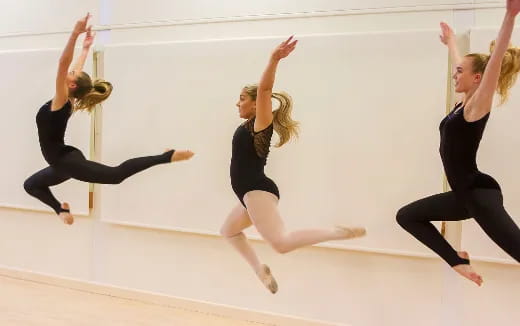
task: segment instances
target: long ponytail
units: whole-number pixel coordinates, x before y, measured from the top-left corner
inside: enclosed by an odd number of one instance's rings
[[[77,78],[76,83],[77,87],[71,95],[77,100],[74,107],[74,111],[84,110],[91,112],[96,105],[102,102],[107,99],[110,95],[113,88],[112,84],[102,79],[98,79],[93,82],[88,74],[83,71]]]
[[[290,96],[284,92],[273,92],[271,97],[277,100],[280,104],[278,108],[273,111],[273,127],[275,131],[279,136],[279,142],[274,147],[280,147],[286,143],[292,138],[298,135],[298,129],[299,123],[291,118],[293,104]],[[256,102],[258,85],[252,84],[244,87],[244,89],[249,96]]]
[[[507,100],[509,96],[509,91],[517,80],[518,74],[520,71],[520,48],[511,46],[507,49],[501,64],[501,69],[496,91],[500,97],[500,104],[504,104]],[[491,56],[489,54],[472,53],[465,56],[473,58],[473,72],[483,74]],[[493,52],[495,45],[495,41],[492,41],[490,45],[490,53]]]
[[[273,125],[274,129],[280,137],[279,142],[275,147],[280,147],[286,143],[292,138],[297,137],[299,129],[298,130],[299,123],[291,118],[293,105],[292,98],[288,94],[284,92],[272,92],[272,98],[276,99],[280,104],[278,108],[273,111]]]

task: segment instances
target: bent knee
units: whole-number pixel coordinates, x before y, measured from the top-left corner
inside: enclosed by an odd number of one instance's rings
[[[406,206],[399,209],[396,215],[396,221],[400,226],[404,228],[409,222],[411,219],[411,215],[409,211]]]
[[[230,231],[226,226],[222,226],[220,229],[220,235],[227,238],[232,237],[232,235]]]
[[[25,191],[30,194],[34,191],[35,187],[34,182],[32,182],[30,178],[26,180],[25,181],[23,185]]]
[[[226,238],[232,238],[237,236],[241,234],[242,232],[243,231],[238,231],[238,233],[236,229],[233,229],[225,225],[223,225],[220,230],[220,235]]]
[[[273,240],[269,241],[269,243],[274,250],[278,253],[283,254],[287,253],[291,251],[291,249],[287,242],[283,239],[275,239],[277,240]]]

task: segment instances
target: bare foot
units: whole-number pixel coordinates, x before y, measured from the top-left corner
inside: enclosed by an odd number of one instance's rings
[[[478,286],[482,286],[483,281],[482,277],[479,274],[478,275],[470,264],[460,264],[452,267],[457,273],[458,273],[464,277],[472,281],[478,285]],[[458,252],[459,257],[466,259],[469,259],[469,255],[468,253],[464,251],[459,251],[461,252]]]
[[[363,227],[354,227],[336,226],[336,230],[338,233],[340,239],[351,239],[365,236],[366,234],[366,229]]]
[[[59,213],[59,217],[65,224],[72,225],[74,221],[74,219],[71,213],[69,212],[64,212],[64,211]],[[61,208],[63,209],[70,210],[70,207],[68,203],[62,203]]]
[[[458,251],[457,253],[461,258],[469,260],[470,259],[469,254],[468,252],[464,251]]]
[[[278,286],[276,281],[271,273],[270,268],[266,265],[261,265],[261,267],[259,271],[257,271],[257,275],[266,288],[272,293],[275,294],[278,290]]]
[[[171,162],[173,162],[187,160],[191,159],[194,155],[194,154],[192,151],[188,150],[175,150],[172,156],[171,157]],[[168,149],[164,152],[170,151],[172,149]]]

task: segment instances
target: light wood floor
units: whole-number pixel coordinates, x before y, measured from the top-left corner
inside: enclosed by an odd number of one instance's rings
[[[74,326],[78,325],[85,326],[160,326],[164,325],[173,326],[260,326],[264,324],[236,320],[205,313],[158,305],[103,295],[96,294],[28,281],[0,276],[0,326],[22,325],[27,326]]]

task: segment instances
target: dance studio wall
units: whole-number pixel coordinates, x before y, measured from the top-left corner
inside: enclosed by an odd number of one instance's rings
[[[472,223],[464,222],[463,247],[482,259],[474,262],[488,282],[480,290],[459,278],[394,223],[394,212],[405,203],[442,190],[442,173],[438,152],[438,123],[445,113],[448,55],[437,39],[439,20],[458,25],[461,15],[473,14],[471,44],[480,49],[493,37],[503,9],[493,9],[489,0],[473,6],[473,1],[225,1],[153,1],[140,4],[114,1],[85,1],[73,8],[64,1],[40,1],[36,11],[29,1],[13,1],[6,18],[10,23],[0,25],[2,57],[2,68],[13,83],[1,91],[10,118],[2,121],[3,176],[7,190],[1,189],[0,264],[13,268],[285,315],[356,325],[478,325],[503,324],[520,317],[514,308],[519,301],[518,270]],[[261,240],[254,244],[263,260],[271,265],[280,283],[280,292],[274,297],[264,290],[242,259],[217,235],[220,224],[236,202],[229,185],[228,170],[231,136],[239,122],[234,105],[242,85],[257,81],[272,47],[293,32],[301,40],[295,52],[280,65],[275,88],[288,91],[294,98],[294,117],[301,122],[301,138],[271,152],[267,170],[281,189],[280,209],[289,229],[351,222],[367,225],[369,237],[357,241],[332,243],[283,255],[276,254]],[[88,117],[74,116],[69,142],[88,153],[89,145],[97,145],[92,157],[112,165],[135,155],[156,153],[167,147],[192,148],[198,155],[190,162],[155,168],[115,186],[94,187],[93,209],[89,217],[79,217],[71,228],[63,226],[53,214],[24,209],[47,209],[23,193],[21,184],[26,176],[44,165],[36,141],[34,114],[53,90],[52,75],[69,30],[86,9],[94,12],[94,24],[107,26],[98,35],[98,67],[101,74],[115,85],[114,93],[98,113],[96,139],[92,139]],[[510,103],[493,114],[479,157],[482,169],[497,177],[503,186],[508,207],[514,216],[520,209],[513,203],[520,186],[516,176],[514,123],[519,90],[516,86]],[[80,200],[75,209],[88,202],[87,188],[75,183],[56,187],[59,198]],[[29,19],[16,20],[20,9]],[[33,78],[33,69],[40,69],[41,78]]]
[[[294,97],[294,117],[301,122],[301,139],[271,152],[267,170],[282,190],[281,211],[289,228],[363,223],[370,229],[372,236],[349,244],[367,249],[427,252],[401,232],[394,219],[395,208],[418,194],[423,195],[442,191],[441,171],[435,150],[437,132],[434,125],[443,115],[445,80],[447,66],[443,48],[429,40],[436,37],[436,31],[361,34],[329,34],[301,36],[297,52],[279,66],[276,88],[288,91]],[[233,131],[240,122],[235,104],[242,86],[257,81],[273,45],[279,42],[280,36],[257,39],[235,39],[109,46],[105,50],[105,77],[118,85],[119,94],[140,94],[140,96],[116,96],[104,106],[102,159],[112,163],[143,153],[153,153],[169,146],[192,148],[198,154],[192,162],[170,169],[163,168],[144,173],[121,185],[103,187],[102,218],[107,221],[216,234],[225,215],[238,201],[229,186],[229,161]],[[440,94],[429,102],[422,100],[432,92]],[[424,83],[414,83],[424,74],[430,75]],[[120,205],[125,199],[133,205]],[[422,59],[429,61],[430,65],[424,66]],[[408,90],[403,97],[403,86]]]

